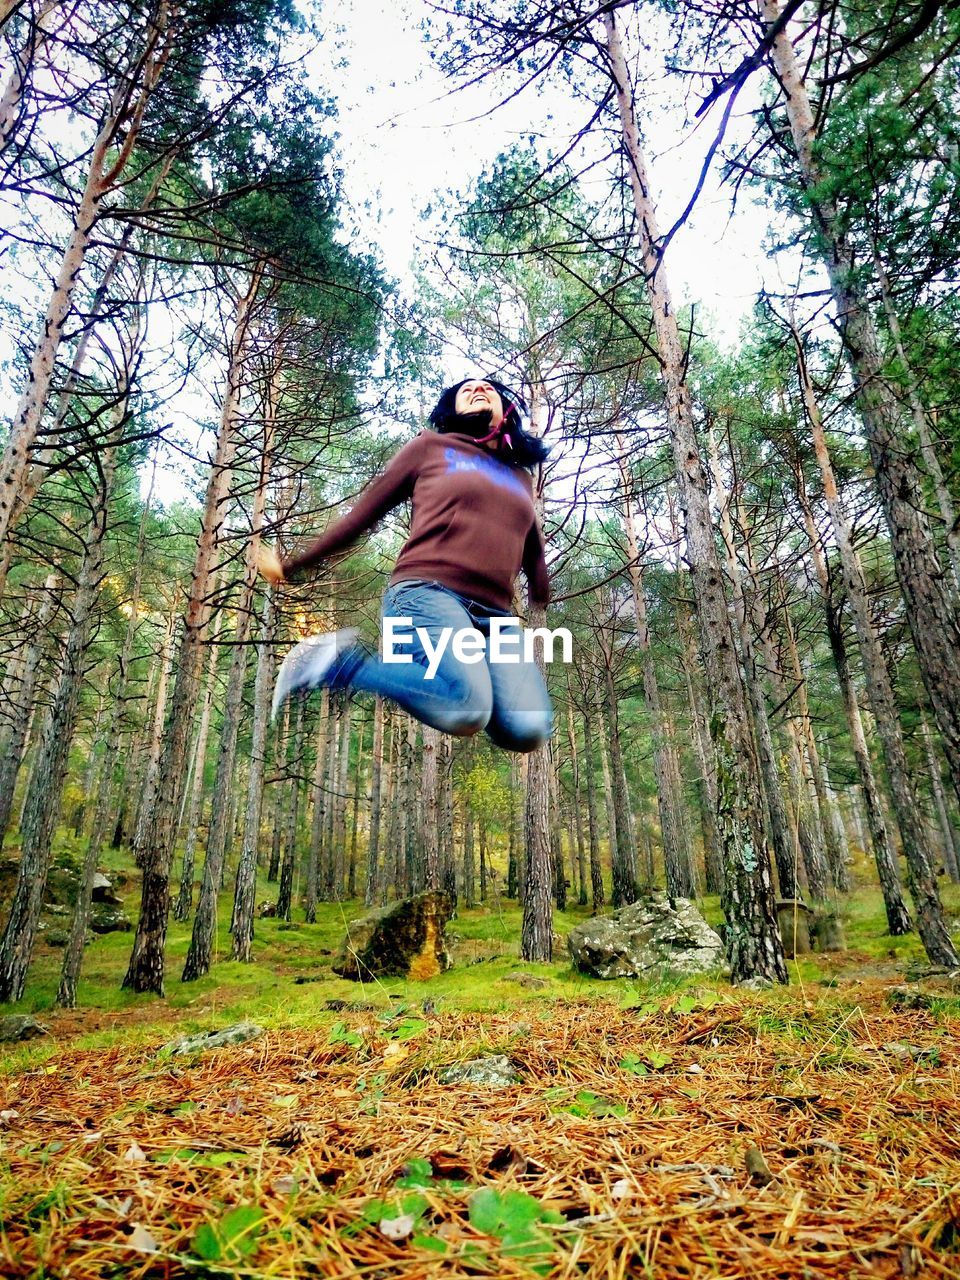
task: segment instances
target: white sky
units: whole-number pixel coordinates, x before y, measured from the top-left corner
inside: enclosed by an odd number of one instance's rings
[[[440,191],[465,190],[471,178],[484,172],[499,153],[520,137],[552,127],[544,122],[549,104],[557,146],[586,116],[584,105],[544,100],[530,90],[496,113],[471,122],[470,117],[489,110],[498,84],[487,82],[468,93],[449,95],[449,86],[431,61],[419,24],[429,11],[421,0],[397,0],[389,5],[372,0],[325,0],[323,28],[328,36],[316,65],[318,75],[337,99],[346,191],[390,275],[405,280],[415,241],[429,238],[429,229],[420,220],[421,209]],[[762,284],[766,262],[760,247],[769,222],[762,208],[743,197],[734,221],[728,225],[730,197],[711,177],[689,224],[673,240],[667,263],[676,303],[696,302],[710,314],[710,331],[725,344],[732,343]],[[666,121],[664,136],[651,140],[651,168],[660,196],[662,230],[669,226],[690,197],[718,117],[712,116],[695,136],[682,140],[679,108]],[[652,86],[651,112],[664,111],[663,94],[677,94],[676,81]],[[341,69],[330,66],[337,48],[348,63]],[[643,36],[650,39],[648,15]]]

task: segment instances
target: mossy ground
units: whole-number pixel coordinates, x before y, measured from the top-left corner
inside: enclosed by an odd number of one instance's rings
[[[219,959],[206,979],[179,982],[190,928],[171,920],[166,998],[120,992],[132,935],[99,936],[88,949],[77,1011],[53,1009],[62,951],[40,945],[24,1002],[1,1012],[34,1012],[52,1034],[5,1051],[0,1059],[0,1273],[34,1278],[214,1274],[281,1276],[587,1275],[856,1277],[960,1274],[960,1148],[956,1119],[960,995],[948,975],[912,981],[926,1007],[904,1008],[892,990],[926,967],[917,938],[886,938],[879,894],[859,890],[844,906],[849,951],[791,962],[791,987],[745,994],[718,980],[658,984],[592,981],[573,971],[562,945],[551,965],[519,962],[520,910],[502,898],[460,913],[451,926],[457,967],[427,982],[352,983],[333,976],[329,965],[358,903],[323,904],[316,925],[258,920],[254,965]],[[440,1068],[486,1052],[508,1054],[524,1082],[500,1093],[439,1084]],[[172,1037],[242,1021],[260,1022],[267,1034],[249,1044],[178,1061],[158,1053]],[[555,918],[559,936],[589,913],[575,906]],[[546,987],[526,988],[507,976],[521,969],[546,980]],[[960,912],[957,888],[945,886],[948,910]],[[225,903],[219,956],[229,952]],[[707,900],[704,914],[718,922],[719,903]]]

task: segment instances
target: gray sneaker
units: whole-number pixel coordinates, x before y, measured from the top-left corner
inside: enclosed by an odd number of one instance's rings
[[[338,656],[353,644],[358,634],[357,628],[344,628],[333,632],[311,636],[296,645],[285,658],[278,673],[271,708],[271,719],[275,719],[279,708],[288,696],[295,692],[318,688],[323,684],[324,678]]]

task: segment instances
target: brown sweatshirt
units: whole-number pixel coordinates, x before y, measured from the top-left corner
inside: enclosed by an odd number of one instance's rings
[[[521,567],[527,577],[531,604],[545,606],[551,597],[544,552],[544,542],[534,508],[532,479],[528,471],[504,463],[466,434],[424,431],[400,449],[382,473],[361,492],[351,510],[301,553],[282,561],[287,577],[349,547],[388,512],[407,499],[412,499],[412,528],[391,575],[390,583],[415,578],[432,579],[472,599],[508,614],[512,607],[514,581]]]

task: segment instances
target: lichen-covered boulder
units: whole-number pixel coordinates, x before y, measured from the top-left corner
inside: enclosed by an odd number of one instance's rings
[[[8,1015],[0,1018],[0,1043],[20,1042],[48,1034],[48,1028],[29,1015]]]
[[[94,904],[89,921],[90,927],[94,933],[103,934],[114,932],[130,932],[133,927],[133,922],[123,911],[115,907],[103,904]]]
[[[357,980],[389,976],[423,980],[433,977],[451,967],[451,960],[446,946],[445,927],[454,910],[454,901],[448,893],[430,891],[407,898],[372,912],[361,919],[349,922],[347,933],[332,966],[334,972],[348,979]]]
[[[461,1085],[496,1089],[510,1087],[523,1081],[509,1056],[502,1055],[491,1055],[448,1066],[439,1073],[439,1083],[446,1085]]]
[[[717,970],[723,966],[723,947],[720,937],[706,922],[693,903],[684,898],[671,899],[663,892],[650,894],[609,916],[596,917],[572,929],[568,937],[568,946],[573,963],[581,972],[604,979],[623,977],[653,977],[666,972],[677,974],[700,974]]]
[[[239,1045],[264,1035],[264,1029],[257,1024],[250,1022],[241,1022],[222,1029],[181,1037],[162,1046],[160,1053],[169,1056],[191,1056],[197,1053]]]

